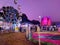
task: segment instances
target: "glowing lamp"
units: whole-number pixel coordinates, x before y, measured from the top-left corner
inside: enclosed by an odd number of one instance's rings
[[[41,25],[46,26],[50,26],[51,25],[51,21],[50,18],[46,17],[44,17],[43,19],[42,17],[41,24]]]

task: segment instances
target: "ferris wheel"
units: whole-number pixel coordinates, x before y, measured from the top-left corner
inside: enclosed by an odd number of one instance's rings
[[[17,5],[17,9],[20,14],[21,11],[21,6],[22,5],[18,4],[18,0],[14,0],[14,4]]]
[[[18,0],[14,0],[14,4],[17,4],[18,2]]]

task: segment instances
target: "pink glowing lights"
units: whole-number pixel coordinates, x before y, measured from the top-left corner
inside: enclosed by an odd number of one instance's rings
[[[41,25],[50,26],[51,25],[51,21],[50,18],[46,17],[44,17],[43,19],[42,17],[41,24]]]

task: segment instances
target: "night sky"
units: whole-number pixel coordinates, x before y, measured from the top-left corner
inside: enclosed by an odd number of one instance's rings
[[[0,8],[3,6],[12,6],[17,9],[18,5],[21,5],[21,12],[22,12],[26,14],[30,20],[34,20],[32,19],[36,20],[40,20],[39,17],[39,16],[43,17],[46,16],[52,19],[52,21],[60,21],[60,0],[18,0],[18,3],[15,5],[13,0],[0,0]]]

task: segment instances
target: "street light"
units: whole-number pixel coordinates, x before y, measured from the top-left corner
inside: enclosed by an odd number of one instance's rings
[[[40,24],[41,22],[41,16],[39,16]]]

